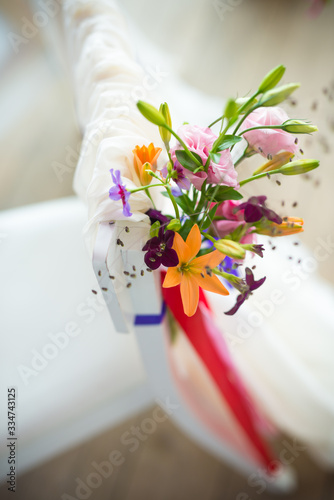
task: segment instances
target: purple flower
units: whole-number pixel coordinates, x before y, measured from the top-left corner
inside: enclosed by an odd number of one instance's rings
[[[145,253],[144,260],[148,267],[153,270],[157,269],[161,265],[168,267],[176,267],[179,261],[178,256],[176,252],[172,247],[174,239],[175,232],[170,230],[164,231],[164,227],[160,227],[158,236],[156,236],[147,241],[142,250],[147,252]]]
[[[190,190],[190,182],[188,178],[186,176],[184,170],[185,170],[177,160],[175,160],[172,170],[171,175],[171,177],[180,189]],[[164,166],[161,171],[161,174],[166,178],[168,173],[167,168],[167,166]]]
[[[113,169],[110,169],[110,171],[114,185],[114,186],[110,188],[109,193],[109,198],[116,201],[121,200],[123,205],[123,213],[126,217],[130,217],[132,214],[130,211],[130,206],[128,200],[131,194],[121,182],[121,174],[119,170],[115,170],[115,174]]]
[[[145,213],[149,216],[151,223],[152,224],[157,221],[158,221],[162,224],[160,225],[165,225],[169,223],[170,222],[170,218],[162,214],[161,211],[154,209],[150,209]]]
[[[237,297],[236,304],[228,311],[224,313],[227,315],[234,315],[245,301],[251,295],[253,291],[260,287],[264,282],[266,280],[266,276],[261,279],[256,281],[254,280],[254,276],[252,270],[247,267],[245,270],[246,274],[246,278],[245,281],[248,288],[247,289],[244,293],[239,294]]]
[[[260,220],[264,217],[268,220],[278,224],[282,224],[282,218],[272,210],[267,208],[265,202],[267,198],[266,196],[251,196],[249,200],[239,205],[234,210],[235,213],[240,210],[244,209],[244,220],[248,223],[252,223],[256,222]]]

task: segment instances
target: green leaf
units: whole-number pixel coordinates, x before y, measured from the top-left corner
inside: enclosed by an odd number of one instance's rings
[[[189,157],[187,152],[183,150],[176,150],[175,152],[177,159],[182,166],[187,169],[192,171],[198,168],[198,164]],[[192,154],[202,165],[202,160],[200,156],[196,153],[192,152]]]
[[[160,227],[160,223],[161,222],[157,221],[153,223],[150,229],[150,237],[152,238],[156,236],[158,236],[159,231]]]
[[[243,198],[243,196],[238,192],[231,187],[225,186],[214,186],[209,188],[206,192],[206,199],[219,203],[226,200],[239,200]]]
[[[216,211],[218,207],[218,204],[216,204],[209,212],[206,219],[202,225],[202,230],[204,230],[208,228],[211,224],[215,215]]]
[[[215,163],[219,164],[219,163],[221,156],[220,154],[216,153],[210,153],[209,155],[212,161]]]
[[[224,135],[226,136],[222,137],[222,140],[218,142],[217,149],[217,151],[222,151],[233,146],[235,144],[241,141],[242,139],[241,137],[234,135]]]
[[[176,203],[180,206],[184,213],[185,213],[188,215],[192,215],[194,211],[193,203],[191,201],[187,195],[183,195],[181,196],[175,197],[175,199]]]

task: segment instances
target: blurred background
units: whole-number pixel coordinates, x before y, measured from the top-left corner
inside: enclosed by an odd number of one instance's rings
[[[241,96],[255,89],[264,74],[279,63],[287,67],[284,83],[295,81],[303,85],[284,106],[291,117],[309,119],[318,126],[319,132],[312,137],[303,137],[300,142],[306,157],[321,158],[321,168],[302,178],[284,179],[280,187],[273,182],[265,184],[274,209],[280,209],[283,200],[289,215],[300,216],[306,220],[306,230],[303,239],[312,251],[319,238],[334,240],[333,164],[334,112],[334,3],[327,6],[317,19],[309,16],[309,0],[138,0],[122,0],[120,4],[133,30],[132,35],[140,57],[150,57],[140,53],[141,44],[136,42],[137,32],[143,48],[149,45],[166,53],[170,66],[188,84],[223,101],[237,91]],[[81,134],[76,119],[70,62],[67,52],[62,24],[60,1],[26,0],[0,0],[0,142],[1,156],[0,209],[3,210],[72,195],[72,181],[81,143]],[[247,481],[200,450],[167,421],[142,446],[140,451],[129,458],[126,467],[114,474],[90,497],[96,499],[175,499],[194,498],[212,500],[216,498],[246,500],[259,497]],[[145,413],[136,419],[32,471],[27,472],[20,480],[21,492],[15,497],[29,500],[60,498],[65,490],[74,495],[73,477],[84,477],[91,456],[103,458],[107,451],[115,448],[122,432],[145,417]],[[301,491],[285,498],[319,500],[334,499],[334,484],[330,474],[320,470],[303,453],[295,465],[301,475]],[[332,256],[318,265],[321,276],[334,284],[334,260]],[[0,497],[5,498],[5,488],[1,488]],[[272,498],[265,491],[260,498]],[[181,469],[182,479],[176,475]]]

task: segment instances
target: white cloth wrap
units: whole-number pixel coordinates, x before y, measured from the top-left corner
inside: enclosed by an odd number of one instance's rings
[[[111,168],[120,170],[123,182],[129,189],[141,186],[133,168],[133,150],[136,145],[143,146],[153,142],[155,146],[162,146],[157,126],[151,124],[140,114],[136,106],[136,95],[133,89],[138,89],[139,94],[143,85],[144,71],[134,60],[134,55],[127,38],[127,32],[123,18],[114,2],[105,0],[93,1],[68,0],[64,4],[66,31],[69,37],[68,44],[72,51],[72,55],[79,122],[84,135],[82,146],[74,180],[74,190],[87,204],[89,221],[85,229],[86,240],[88,247],[92,252],[98,223],[102,221],[119,220],[126,218],[123,214],[121,201],[111,201],[108,196],[109,188],[113,185],[110,172]],[[148,221],[145,212],[153,205],[143,190],[130,196],[131,222]],[[159,193],[154,187],[151,191],[153,199],[160,198]],[[162,155],[160,165],[164,162]]]

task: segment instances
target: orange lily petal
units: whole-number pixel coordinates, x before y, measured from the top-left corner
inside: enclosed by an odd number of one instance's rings
[[[225,287],[215,275],[209,276],[207,274],[203,273],[204,277],[200,274],[193,274],[193,278],[199,286],[205,290],[219,294],[224,295],[229,295],[228,291]]]
[[[191,268],[201,269],[201,270],[207,266],[211,267],[209,268],[214,268],[222,262],[225,257],[226,256],[217,250],[214,250],[214,251],[207,254],[194,259],[191,263]]]
[[[180,235],[179,233],[175,233],[174,237],[173,246],[172,248],[175,250],[179,258],[179,264],[186,263],[192,258],[192,255],[191,251],[189,247]]]
[[[197,284],[196,280],[194,280],[192,276],[187,273],[185,273],[182,278],[180,289],[181,295],[184,311],[187,316],[193,316],[197,309],[199,298],[199,288]]]
[[[190,250],[191,254],[191,259],[195,257],[199,251],[200,249],[202,240],[201,239],[201,234],[197,224],[195,224],[190,231],[186,240],[186,244],[187,244]]]
[[[164,288],[168,288],[173,287],[181,283],[182,274],[177,269],[177,267],[172,267],[168,268],[167,273],[164,280],[163,285]]]

